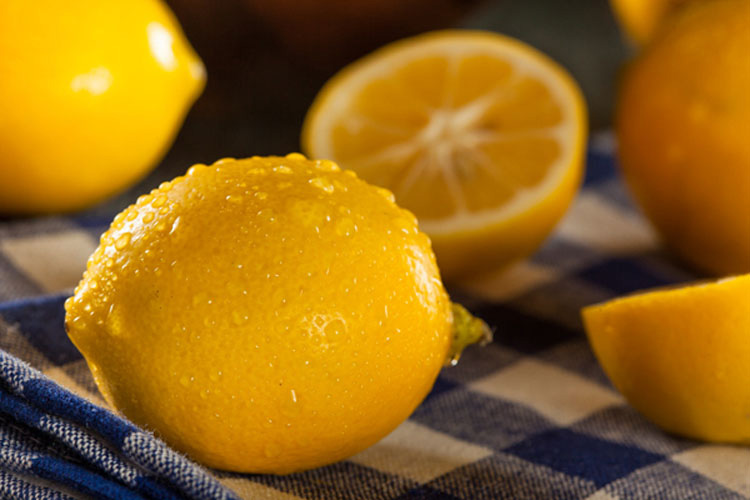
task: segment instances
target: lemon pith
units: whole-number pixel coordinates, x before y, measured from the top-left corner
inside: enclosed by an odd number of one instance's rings
[[[646,417],[669,432],[702,440],[750,444],[750,274],[710,283],[643,293],[584,308],[583,318],[591,345],[605,372],[630,403]]]
[[[0,213],[33,213],[77,210],[102,200],[135,182],[157,163],[172,141],[189,107],[202,90],[205,80],[204,66],[186,40],[176,19],[161,0],[119,0],[115,1],[77,0],[68,2],[9,0],[0,3],[0,106]]]
[[[118,215],[102,239],[74,296],[66,302],[66,325],[70,337],[84,355],[106,400],[134,421],[153,430],[172,445],[208,465],[237,471],[283,473],[327,464],[356,453],[383,437],[405,419],[427,394],[447,356],[453,335],[451,304],[442,285],[427,236],[419,231],[414,216],[396,206],[389,191],[371,186],[328,161],[310,161],[299,155],[220,161],[211,166],[193,166],[185,176],[165,184]]]
[[[506,264],[534,251],[565,211],[580,183],[586,128],[585,105],[577,85],[563,69],[538,51],[516,40],[497,34],[469,31],[439,31],[396,42],[345,68],[324,86],[307,114],[302,135],[303,149],[313,156],[329,157],[360,174],[366,180],[393,190],[398,202],[415,213],[420,221],[420,227],[431,236],[444,279],[454,279]]]

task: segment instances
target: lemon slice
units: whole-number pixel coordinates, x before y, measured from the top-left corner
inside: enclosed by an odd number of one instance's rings
[[[361,175],[365,180],[392,189],[399,204],[415,213],[422,229],[431,236],[443,278],[453,280],[500,267],[533,252],[564,213],[580,182],[586,127],[585,103],[575,82],[560,66],[536,50],[516,40],[493,33],[470,31],[439,31],[400,41],[385,47],[342,70],[325,85],[308,112],[303,129],[302,146],[311,157],[331,159]]]
[[[583,319],[591,345],[601,365],[613,383],[637,410],[667,431],[702,440],[750,444],[750,274],[714,282],[646,292],[583,308]]]

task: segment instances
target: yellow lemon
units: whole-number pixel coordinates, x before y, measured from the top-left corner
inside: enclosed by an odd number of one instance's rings
[[[310,161],[300,155],[221,161],[211,166],[195,165],[187,173],[143,197],[116,217],[92,257],[74,296],[66,302],[66,329],[84,356],[105,399],[135,422],[153,430],[173,446],[209,466],[243,472],[285,473],[327,464],[351,455],[378,441],[406,418],[427,394],[446,359],[454,357],[467,339],[452,340],[455,333],[478,337],[486,327],[459,306],[452,306],[441,282],[428,237],[419,231],[414,216],[396,205],[389,191],[371,186],[328,161]]]
[[[625,32],[632,41],[639,45],[643,45],[652,39],[667,17],[689,0],[609,0],[618,21]]]
[[[655,423],[670,432],[702,440],[750,444],[750,274],[716,282],[643,293],[584,308],[583,317],[589,340],[598,359],[610,379],[634,407]]]
[[[398,203],[416,214],[421,228],[430,235],[444,279],[453,280],[504,266],[533,252],[564,213],[576,191],[581,178],[586,130],[585,104],[576,83],[561,67],[528,45],[502,35],[469,31],[439,31],[394,43],[349,66],[328,82],[315,100],[304,122],[302,146],[312,156],[330,158],[360,174],[366,180],[393,190]]]
[[[204,67],[187,42],[175,18],[160,0],[76,0],[61,2],[50,0],[6,0],[0,3],[0,181],[0,213],[32,213],[76,210],[97,202],[125,188],[140,178],[157,163],[171,143],[188,108],[203,88],[205,77]]]
[[[750,65],[747,60],[750,35],[750,3],[745,0],[715,0],[687,4],[627,71],[620,91],[616,120],[620,162],[632,192],[669,247],[681,258],[696,267],[719,275],[750,272],[750,106]]]

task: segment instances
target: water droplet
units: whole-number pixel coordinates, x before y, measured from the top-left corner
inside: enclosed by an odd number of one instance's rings
[[[254,193],[254,196],[260,200],[264,200],[267,199],[268,195],[267,193],[258,191]]]
[[[158,231],[162,231],[166,230],[166,223],[163,221],[162,221],[157,224],[156,229]]]
[[[158,188],[159,188],[159,190],[163,192],[167,192],[171,190],[172,186],[172,183],[168,181],[165,181],[160,184]]]
[[[163,206],[159,209],[159,214],[164,215],[166,215],[169,211],[170,210],[169,206],[165,206],[167,205]]]
[[[127,221],[132,221],[136,219],[138,215],[138,212],[135,210],[129,210],[127,215],[126,218]]]
[[[294,171],[289,167],[284,165],[280,165],[279,166],[275,166],[272,170],[277,173],[286,174],[290,174]]]
[[[208,295],[204,292],[200,292],[194,296],[192,300],[193,306],[197,306],[206,303],[211,304],[212,302],[213,301],[209,300]]]
[[[160,194],[153,200],[152,205],[155,209],[156,208],[163,206],[167,201],[167,196],[164,194]]]
[[[281,448],[278,444],[274,443],[268,443],[265,447],[264,451],[267,458],[274,458],[280,455],[281,453]]]
[[[329,194],[334,192],[334,186],[331,181],[325,178],[321,177],[315,177],[309,180],[309,182],[312,185],[320,189]]]
[[[247,315],[243,314],[236,310],[232,312],[232,318],[235,325],[239,326],[246,322],[249,319]]]
[[[225,198],[228,202],[232,203],[237,204],[241,203],[243,199],[242,196],[236,195],[227,195]]]
[[[115,247],[117,250],[121,250],[125,248],[129,243],[131,238],[131,234],[129,233],[124,233],[120,236],[119,236],[115,242]]]
[[[265,208],[258,211],[257,215],[259,218],[268,222],[275,222],[276,218],[275,216],[275,212],[270,208]]]
[[[194,377],[189,377],[185,375],[183,375],[180,379],[180,384],[184,387],[189,387],[190,383],[194,380]]]
[[[288,159],[298,161],[302,161],[307,160],[305,156],[299,153],[290,153],[286,155],[287,160]]]
[[[329,172],[337,172],[341,170],[337,164],[332,161],[328,160],[317,160],[315,163],[315,167],[319,170]]]
[[[187,175],[189,176],[193,176],[197,174],[202,170],[206,168],[206,164],[195,164],[187,170]]]
[[[215,166],[221,165],[232,162],[236,161],[235,158],[227,157],[226,157],[215,161],[213,165],[217,165]]]
[[[387,200],[388,202],[393,203],[395,202],[395,197],[391,191],[387,189],[380,187],[375,187],[377,193]]]
[[[153,194],[146,194],[146,195],[139,196],[137,200],[137,204],[142,205],[150,204],[154,197]]]
[[[155,217],[154,213],[150,212],[149,212],[144,215],[143,220],[144,223],[149,223],[153,221]]]
[[[170,235],[174,233],[178,228],[180,224],[181,220],[181,217],[179,216],[177,217],[176,217],[169,232]]]
[[[357,231],[357,227],[355,223],[351,219],[347,218],[342,218],[336,223],[335,230],[338,235],[345,236],[349,236]]]
[[[209,379],[214,382],[218,382],[220,379],[222,375],[222,371],[216,371],[218,372],[214,372],[209,375]]]

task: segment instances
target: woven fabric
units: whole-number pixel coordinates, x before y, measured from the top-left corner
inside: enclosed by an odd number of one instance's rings
[[[572,209],[545,246],[530,259],[499,276],[489,276],[452,295],[495,328],[495,340],[484,348],[469,347],[457,367],[443,369],[431,393],[407,421],[376,445],[342,463],[288,476],[244,475],[204,469],[169,449],[152,435],[110,412],[98,393],[86,365],[63,331],[63,302],[80,277],[87,258],[109,221],[104,218],[79,216],[0,221],[0,492],[2,497],[24,499],[93,497],[102,498],[427,499],[733,499],[750,498],[750,448],[701,443],[665,434],[631,409],[603,375],[582,333],[580,307],[644,288],[683,282],[697,278],[662,255],[652,233],[632,205],[614,168],[607,135],[595,138],[590,149],[585,184]]]

